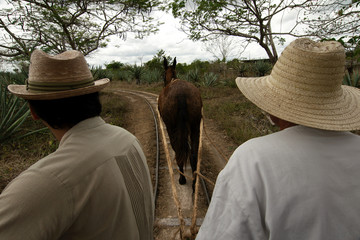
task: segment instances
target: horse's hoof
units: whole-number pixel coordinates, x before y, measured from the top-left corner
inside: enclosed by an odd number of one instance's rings
[[[179,182],[181,186],[182,185],[186,184],[186,178],[182,176],[179,178]]]

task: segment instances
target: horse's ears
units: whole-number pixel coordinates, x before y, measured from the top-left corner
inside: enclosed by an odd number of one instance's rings
[[[177,62],[176,61],[176,56],[173,61],[173,67],[175,67]]]
[[[166,57],[162,57],[164,58],[163,65],[164,63],[164,68],[167,69],[168,67],[168,63]]]

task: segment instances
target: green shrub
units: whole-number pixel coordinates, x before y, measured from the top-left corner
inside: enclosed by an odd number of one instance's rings
[[[140,84],[141,79],[145,72],[145,68],[141,66],[137,66],[136,63],[131,69],[130,67],[130,71],[132,76],[136,81],[136,84]]]
[[[152,70],[146,70],[143,76],[143,81],[148,84],[150,84],[156,82],[162,81],[162,70],[156,69]]]
[[[113,80],[127,81],[131,81],[131,72],[128,72],[130,71],[123,69],[119,69],[121,70],[115,70],[111,73],[113,73]]]

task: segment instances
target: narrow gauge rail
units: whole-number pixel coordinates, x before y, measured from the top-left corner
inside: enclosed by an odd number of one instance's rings
[[[189,163],[186,167],[185,174],[187,178],[187,185],[181,185],[178,183],[179,173],[175,159],[165,127],[157,110],[157,99],[158,95],[146,92],[130,90],[114,90],[115,93],[128,94],[142,99],[149,106],[150,112],[153,116],[155,132],[156,146],[156,161],[151,161],[150,170],[151,168],[154,194],[155,216],[155,222],[154,237],[159,240],[168,239],[184,239],[187,237],[195,236],[200,225],[201,225],[210,201],[213,186],[209,180],[210,184],[205,181],[207,171],[211,168],[211,172],[216,172],[216,174],[225,166],[226,160],[219,152],[219,150],[210,145],[212,142],[206,134],[202,134],[201,145],[199,159],[206,158],[204,161],[205,167],[200,166],[200,172],[203,177],[198,178],[202,188],[194,194],[192,188],[192,175]],[[216,158],[216,164],[212,164]],[[206,147],[205,151],[201,150]],[[203,145],[206,141],[206,146]],[[202,154],[205,152],[209,154]]]

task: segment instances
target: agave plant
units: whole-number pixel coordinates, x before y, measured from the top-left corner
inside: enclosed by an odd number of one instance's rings
[[[7,73],[2,73],[0,76],[0,142],[4,142],[14,138],[14,134],[20,130],[20,127],[28,117],[30,112],[27,105],[27,102],[20,98],[16,97],[10,93],[7,89],[8,84],[11,82],[15,82],[21,84],[23,84],[25,78],[21,78],[18,74],[14,75]],[[20,136],[18,137],[23,137],[43,130],[47,128],[43,128]]]
[[[7,85],[2,80],[0,87],[0,142],[4,142],[4,141],[9,139],[13,134],[17,132],[19,128],[29,115],[29,111],[26,102],[21,99],[14,96],[9,93],[7,89]]]
[[[99,79],[106,78],[112,79],[112,75],[111,74],[108,70],[104,69],[103,70],[100,66],[96,67],[92,66],[91,69],[90,69],[93,76],[95,80]]]
[[[204,74],[204,78],[202,84],[204,86],[210,87],[211,86],[215,86],[217,82],[218,76],[217,74],[216,76],[216,74],[212,72],[209,72]]]
[[[248,66],[246,64],[242,63],[243,64],[236,65],[235,69],[237,72],[239,77],[244,77],[246,72],[248,71]]]
[[[359,87],[360,85],[360,77],[359,72],[353,72],[351,76],[350,75],[347,71],[346,73],[343,80],[343,84],[346,85],[355,87]]]
[[[191,82],[196,83],[200,82],[200,74],[198,69],[196,67],[195,69],[188,72],[187,76],[187,80]]]
[[[256,61],[253,66],[254,70],[259,77],[264,76],[272,69],[272,65],[270,63],[260,60],[262,61]]]

